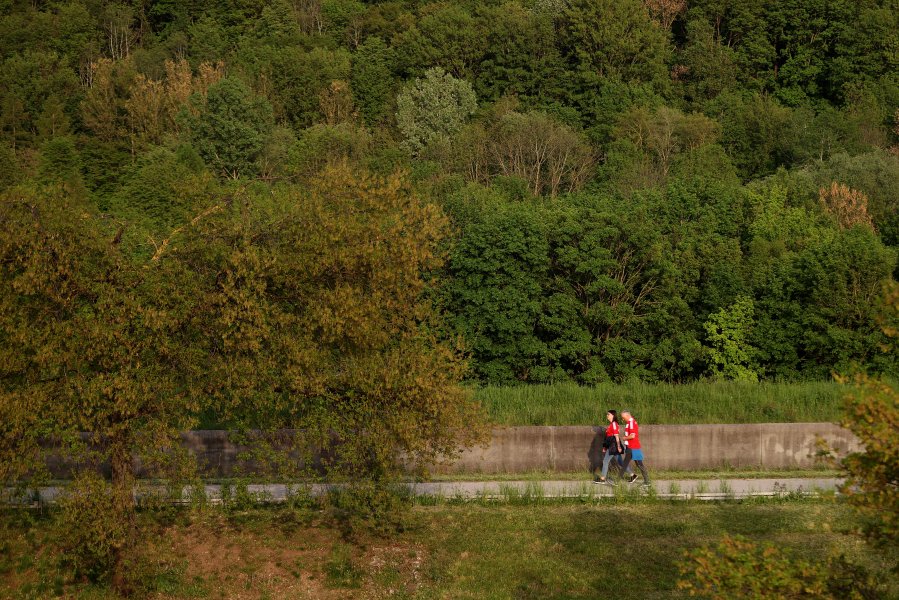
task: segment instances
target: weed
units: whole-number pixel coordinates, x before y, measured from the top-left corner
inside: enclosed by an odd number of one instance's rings
[[[329,587],[336,588],[358,588],[361,582],[362,573],[355,565],[352,556],[352,548],[349,544],[341,543],[337,543],[332,549],[331,553],[325,565],[325,572],[326,582]]]
[[[726,479],[722,478],[719,482],[719,493],[723,494],[729,497],[732,497],[734,492],[733,488],[730,484]]]

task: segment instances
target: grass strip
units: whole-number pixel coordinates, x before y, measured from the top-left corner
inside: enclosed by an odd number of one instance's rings
[[[474,390],[475,398],[482,403],[493,422],[500,425],[589,425],[601,422],[606,409],[630,408],[641,423],[664,424],[802,422],[825,422],[838,420],[846,387],[834,382],[806,382],[792,383],[702,382],[683,384],[655,384],[635,382],[620,384],[601,384],[594,386],[581,386],[571,383],[518,386],[484,386]]]

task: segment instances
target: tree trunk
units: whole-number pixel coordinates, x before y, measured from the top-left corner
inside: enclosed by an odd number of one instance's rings
[[[119,594],[124,596],[129,595],[132,590],[126,571],[128,567],[127,558],[134,546],[136,538],[135,506],[134,489],[135,478],[130,449],[126,434],[121,434],[114,437],[111,441],[111,451],[110,455],[113,491],[115,495],[115,518],[124,520],[126,530],[125,542],[116,550],[114,564],[112,572],[112,586]]]

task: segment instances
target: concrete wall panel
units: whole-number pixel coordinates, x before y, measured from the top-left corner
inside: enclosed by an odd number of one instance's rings
[[[799,423],[793,424],[681,425],[641,425],[641,440],[647,465],[651,468],[670,469],[707,469],[725,467],[801,468],[815,466],[816,440],[821,439],[842,452],[859,450],[858,441],[850,432],[830,423]],[[563,427],[507,427],[494,429],[490,445],[486,449],[476,448],[463,452],[455,461],[433,468],[436,473],[510,473],[537,470],[574,471],[588,468],[587,451],[596,430],[592,427],[567,426]]]

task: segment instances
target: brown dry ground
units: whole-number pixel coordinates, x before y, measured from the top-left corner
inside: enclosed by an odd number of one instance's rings
[[[171,548],[159,548],[163,554],[186,558],[180,588],[193,582],[202,597],[235,599],[282,598],[381,598],[417,592],[425,549],[413,540],[392,541],[375,537],[363,537],[352,543],[345,542],[333,528],[312,523],[301,528],[272,526],[235,526],[222,516],[212,515],[193,523],[168,527],[164,536]],[[177,594],[157,593],[153,598],[180,598]]]

